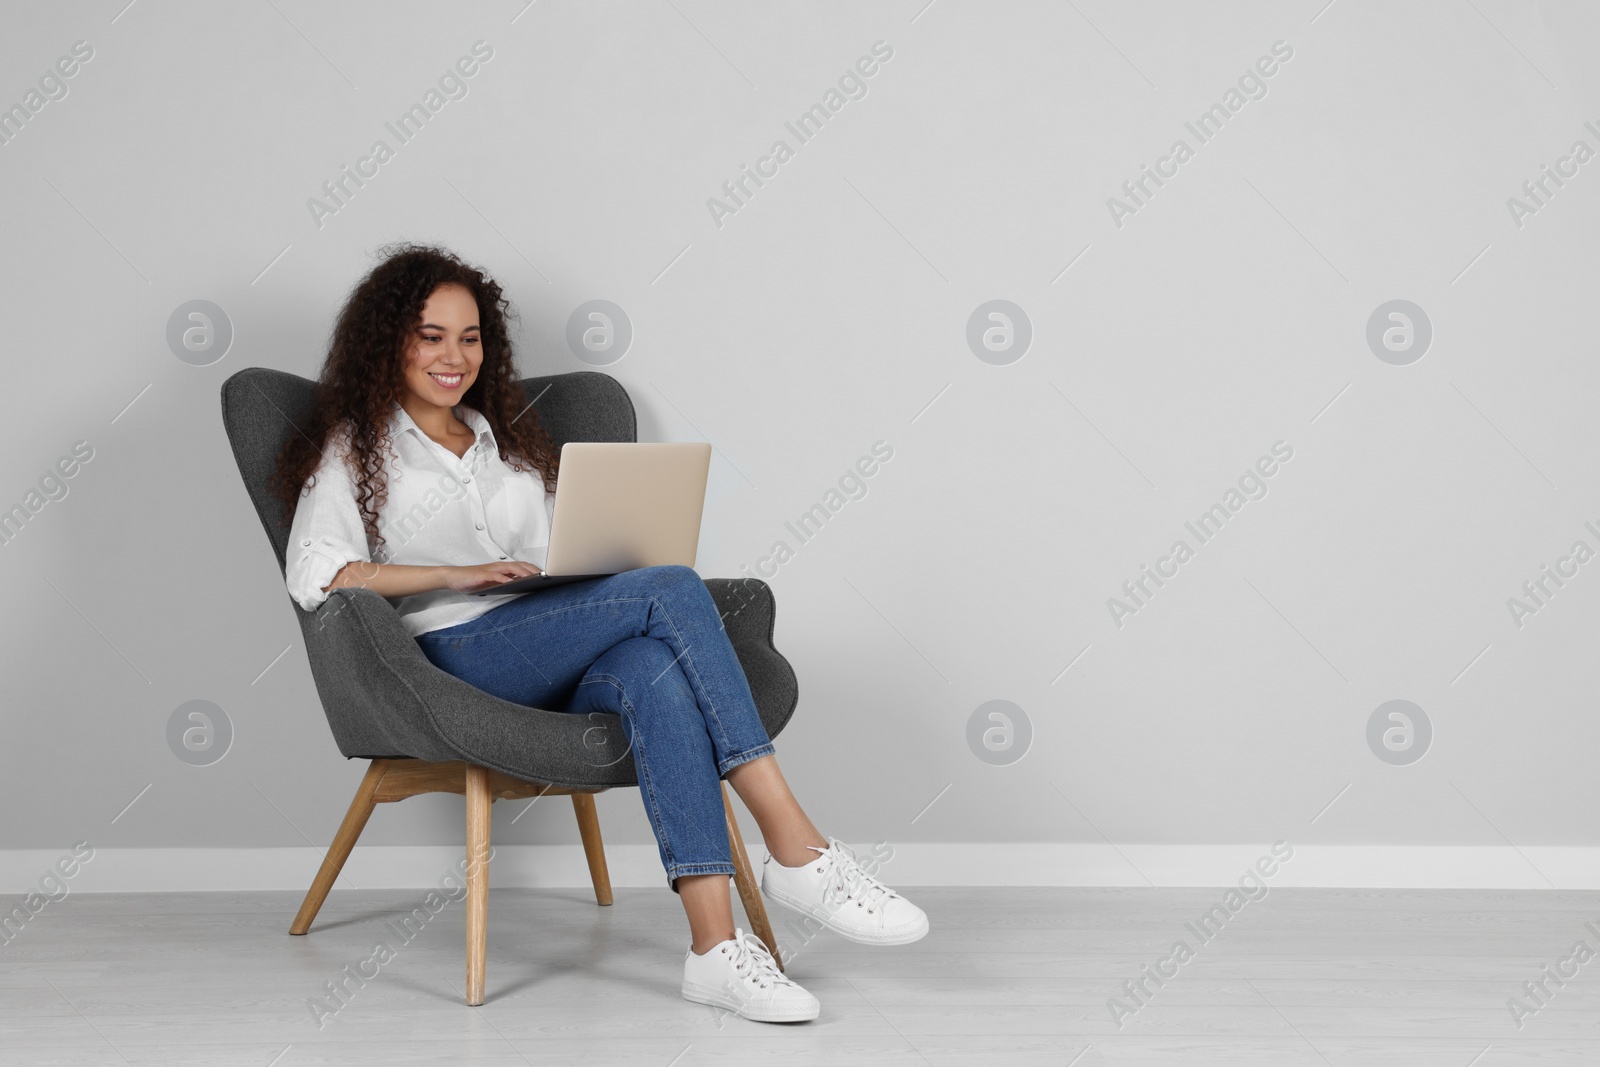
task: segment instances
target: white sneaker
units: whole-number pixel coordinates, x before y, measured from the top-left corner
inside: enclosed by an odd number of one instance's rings
[[[770,953],[757,938],[736,929],[734,938],[723,942],[702,954],[696,954],[691,947],[686,956],[681,991],[684,998],[693,1002],[725,1008],[746,1019],[763,1022],[792,1022],[815,1020],[821,1011],[818,999],[782,973]]]
[[[930,929],[926,913],[869,874],[856,860],[853,853],[836,838],[829,838],[828,849],[807,846],[819,855],[802,867],[786,867],[769,855],[764,862],[761,888],[769,897],[791,909],[815,919],[842,936],[859,943],[885,945],[904,944],[920,940]]]

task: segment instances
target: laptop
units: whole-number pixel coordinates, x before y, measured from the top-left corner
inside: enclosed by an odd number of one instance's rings
[[[567,442],[561,449],[546,564],[543,573],[473,591],[474,596],[502,595],[536,591],[649,566],[695,564],[711,451],[710,443]]]

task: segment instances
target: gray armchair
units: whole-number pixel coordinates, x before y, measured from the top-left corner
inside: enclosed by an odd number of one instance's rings
[[[493,799],[571,795],[599,905],[610,905],[612,896],[592,794],[638,781],[619,716],[578,715],[517,705],[492,696],[432,665],[386,599],[369,589],[336,589],[315,612],[306,612],[290,599],[301,629],[315,684],[337,746],[345,757],[372,761],[289,933],[305,934],[376,805],[427,792],[445,791],[465,794],[467,831],[467,1003],[482,1004],[484,995],[490,809]],[[284,508],[267,488],[282,441],[308,420],[315,384],[299,376],[266,368],[245,368],[226,379],[221,390],[223,420],[241,476],[283,573],[289,527],[280,523]],[[776,737],[792,715],[798,695],[795,673],[772,643],[776,604],[769,586],[757,579],[706,579],[770,736]],[[566,441],[634,441],[637,421],[624,387],[604,373],[582,371],[522,380],[521,386],[558,447]],[[777,955],[776,945],[724,784],[723,793],[738,889],[754,933]]]

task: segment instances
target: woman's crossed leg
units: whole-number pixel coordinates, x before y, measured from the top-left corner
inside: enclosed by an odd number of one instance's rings
[[[558,711],[619,714],[638,773],[640,792],[670,884],[680,895],[692,933],[682,992],[691,999],[720,1004],[749,1018],[779,1020],[815,1018],[817,1001],[780,973],[759,943],[734,927],[729,882],[732,866],[719,780],[725,776],[755,817],[771,859],[764,864],[762,884],[768,895],[853,939],[873,943],[900,943],[922,937],[928,927],[923,913],[861,869],[846,848],[820,835],[788,787],[713,599],[697,573],[686,566],[643,568],[516,598],[467,623],[418,636],[419,645],[435,665],[504,700]]]

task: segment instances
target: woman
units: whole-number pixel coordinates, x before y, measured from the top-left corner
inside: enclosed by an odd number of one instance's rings
[[[753,813],[768,851],[761,886],[766,895],[858,943],[902,945],[926,935],[924,912],[870,875],[837,840],[820,835],[786,785],[713,598],[688,566],[648,567],[530,594],[465,595],[539,572],[546,552],[559,454],[519,387],[507,323],[509,305],[495,281],[443,249],[399,245],[353,290],[340,313],[318,385],[312,426],[290,437],[278,459],[273,487],[292,518],[285,582],[300,607],[314,611],[334,588],[366,587],[389,599],[431,663],[485,691],[518,704],[575,713],[620,714],[667,877],[687,913],[692,942],[685,957],[682,996],[763,1022],[816,1019],[819,1001],[780,971],[761,941],[734,927],[729,885],[733,870],[720,790],[724,776]]]

